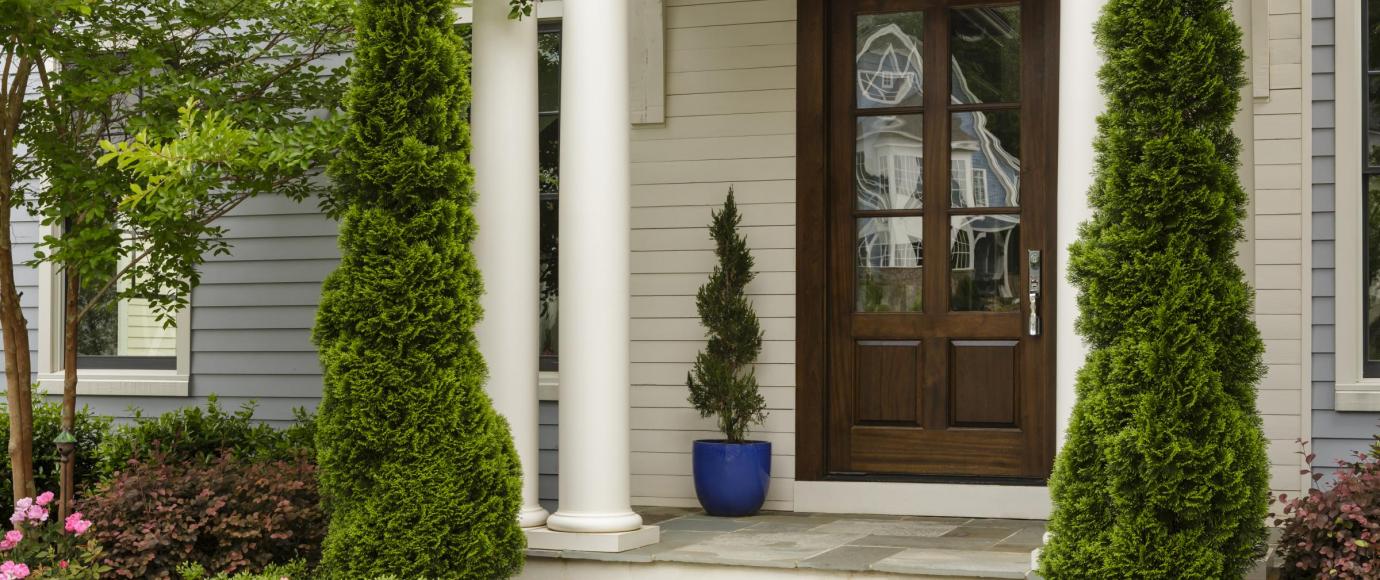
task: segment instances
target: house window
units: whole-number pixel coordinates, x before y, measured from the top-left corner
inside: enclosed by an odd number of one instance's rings
[[[177,327],[163,324],[156,316],[147,298],[117,299],[118,293],[125,288],[123,282],[104,290],[107,282],[99,280],[80,285],[77,301],[79,310],[86,311],[78,324],[76,365],[78,369],[162,370],[173,371],[177,369]],[[111,277],[115,276],[119,268],[112,268]]]
[[[987,171],[984,169],[974,169],[972,186],[973,187],[975,207],[989,207],[987,192]]]
[[[1335,24],[1335,164],[1335,211],[1334,215],[1335,288],[1335,388],[1332,399],[1337,411],[1380,411],[1380,29],[1380,0],[1361,2],[1337,2]],[[1328,245],[1315,242],[1315,248]],[[1313,195],[1326,194],[1320,190]]]
[[[540,371],[556,371],[558,367],[559,344],[558,339],[558,223],[560,95],[561,33],[559,25],[543,23],[539,28],[538,41],[539,58],[540,196],[540,301]]]
[[[191,311],[186,306],[172,316],[175,324],[165,325],[154,313],[147,298],[135,297],[116,298],[126,287],[122,281],[102,292],[105,283],[88,276],[78,291],[78,307],[87,309],[78,325],[76,368],[78,375],[78,394],[89,395],[181,397],[189,395]],[[38,332],[36,369],[39,384],[50,392],[60,389],[68,363],[65,356],[63,335],[66,321],[65,296],[66,278],[59,266],[45,262],[38,265],[38,316],[34,324]],[[39,237],[60,235],[59,226],[39,225]],[[105,280],[115,277],[124,266],[116,264]]]
[[[1380,377],[1380,53],[1380,5],[1374,0],[1361,4],[1368,24],[1363,30],[1362,41],[1364,45],[1361,56],[1362,70],[1362,86],[1365,93],[1363,104],[1365,121],[1361,155],[1363,198],[1363,209],[1361,218],[1364,222],[1362,255],[1363,275],[1361,280],[1364,312],[1364,376],[1368,378]]]
[[[966,187],[970,182],[970,177],[968,174],[968,165],[966,160],[951,160],[950,176],[951,194],[951,204],[955,207],[972,207],[972,200],[968,199],[968,188]]]

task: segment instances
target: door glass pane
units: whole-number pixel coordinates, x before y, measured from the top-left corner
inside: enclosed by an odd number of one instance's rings
[[[1018,310],[1020,302],[1019,215],[982,215],[978,216],[952,216],[949,237],[950,284],[951,288],[950,306],[953,311],[986,311],[1001,312]]]
[[[856,74],[857,108],[867,108],[905,106],[922,106],[923,63],[922,56],[923,12],[899,12],[884,14],[868,14],[858,16],[856,30]]]
[[[1016,207],[1020,205],[1020,173],[1019,144],[1020,120],[1018,111],[978,111],[951,114],[950,189],[950,206],[956,208],[991,207]]]
[[[950,23],[951,73],[951,102],[965,104],[976,103],[1017,102],[1020,97],[1020,11],[1018,6],[959,8],[952,11]]]
[[[922,139],[922,115],[858,117],[855,154],[855,191],[858,210],[921,209],[923,204],[922,177],[923,144]]]
[[[878,218],[862,218],[857,220],[856,255],[856,309],[863,312],[918,312],[922,310],[923,247],[922,240],[923,217],[882,217]]]

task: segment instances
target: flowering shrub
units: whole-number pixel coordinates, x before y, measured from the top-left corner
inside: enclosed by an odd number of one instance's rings
[[[112,576],[126,578],[175,578],[177,565],[191,562],[214,574],[263,571],[270,564],[302,559],[316,563],[327,522],[319,506],[315,467],[303,456],[294,461],[252,462],[227,452],[208,465],[193,461],[171,463],[159,456],[146,463],[135,461],[81,503],[81,509],[102,524],[95,529],[94,536],[110,549],[102,562],[112,567]]]
[[[1283,517],[1276,519],[1275,525],[1282,527],[1283,533],[1277,549],[1284,562],[1283,579],[1319,578],[1366,579],[1380,577],[1380,553],[1375,545],[1380,541],[1380,460],[1373,451],[1370,455],[1358,454],[1355,462],[1342,461],[1332,488],[1324,490],[1315,487],[1302,496],[1291,500],[1283,493],[1276,501],[1283,504]],[[1322,478],[1322,473],[1313,473],[1314,482]],[[1311,465],[1314,454],[1307,454],[1306,460]],[[1380,451],[1379,439],[1375,451]]]
[[[60,473],[57,467],[60,459],[54,440],[61,431],[61,404],[44,398],[44,392],[36,389],[33,394],[33,429],[35,482],[38,490],[49,489],[60,489],[61,482]],[[98,416],[86,406],[76,410],[74,434],[77,440],[76,468],[74,473],[77,494],[81,495],[100,479],[100,465],[103,460],[97,452],[110,430],[111,419]],[[0,450],[8,446],[9,430],[8,415],[0,399]],[[8,455],[0,460],[0,490],[11,490],[12,486]],[[0,511],[12,507],[10,493],[0,494]]]
[[[50,522],[50,505],[55,495],[50,491],[33,498],[24,498],[16,502],[10,522],[15,528],[6,532],[0,542],[0,580],[40,579],[95,580],[110,569],[98,563],[103,553],[95,538],[87,535],[93,524],[79,512],[73,513],[59,526],[57,521]]]

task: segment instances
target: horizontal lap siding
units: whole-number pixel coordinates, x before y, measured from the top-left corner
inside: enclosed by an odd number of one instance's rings
[[[635,505],[696,505],[689,452],[694,439],[722,438],[712,418],[703,418],[687,403],[686,374],[705,341],[695,308],[695,294],[716,263],[707,229],[712,210],[720,205],[732,185],[743,216],[742,229],[756,260],[757,279],[747,288],[764,329],[764,346],[756,372],[770,413],[765,424],[753,430],[751,437],[773,442],[773,482],[766,507],[791,510],[794,472],[795,242],[795,1],[789,0],[710,1],[665,0],[667,115],[665,124],[635,126],[632,137],[632,410],[632,492]]]
[[[319,360],[310,339],[322,280],[338,264],[337,224],[322,213],[314,201],[298,203],[282,197],[268,196],[249,200],[220,221],[232,250],[229,255],[209,257],[201,269],[202,284],[192,292],[191,329],[177,329],[191,332],[191,372],[190,397],[182,398],[85,396],[82,400],[98,412],[125,419],[135,407],[150,415],[190,405],[199,405],[215,394],[224,406],[235,408],[254,401],[258,408],[256,418],[285,424],[293,418],[293,408],[316,409],[323,388]]]
[[[1353,452],[1366,450],[1378,428],[1379,413],[1336,412],[1334,401],[1336,373],[1336,290],[1335,286],[1336,246],[1336,219],[1360,219],[1356,217],[1339,217],[1335,211],[1337,196],[1359,196],[1361,192],[1338,192],[1335,185],[1337,147],[1354,147],[1359,145],[1337,143],[1335,96],[1335,59],[1337,50],[1361,50],[1361,47],[1339,47],[1335,45],[1334,0],[1313,0],[1312,80],[1313,84],[1313,201],[1311,209],[1313,232],[1311,243],[1313,292],[1310,298],[1312,311],[1312,449],[1317,455],[1315,463],[1322,471],[1332,472],[1338,460],[1350,458]],[[1339,243],[1359,244],[1362,240],[1347,240]]]
[[[1304,435],[1303,395],[1305,286],[1303,253],[1308,244],[1303,234],[1305,187],[1303,183],[1304,110],[1302,85],[1297,73],[1306,54],[1300,26],[1304,15],[1299,0],[1252,3],[1252,10],[1268,10],[1268,29],[1253,34],[1268,33],[1268,55],[1271,65],[1267,97],[1254,99],[1251,105],[1250,165],[1252,183],[1251,246],[1242,253],[1249,257],[1256,298],[1255,318],[1264,342],[1267,374],[1259,386],[1257,402],[1267,440],[1272,490],[1295,494],[1301,485],[1297,440]]]

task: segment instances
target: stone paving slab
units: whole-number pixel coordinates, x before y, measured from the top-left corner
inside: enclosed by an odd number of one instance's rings
[[[747,530],[719,535],[706,541],[675,549],[658,555],[656,560],[788,568],[796,568],[800,562],[841,546],[861,536],[806,532],[758,532]]]
[[[901,552],[904,548],[894,548],[859,546],[846,546],[841,546],[800,562],[798,567],[803,568],[848,571],[868,570],[875,563]]]
[[[870,569],[876,571],[923,575],[986,578],[1024,579],[1029,569],[1029,554],[1023,554],[967,550],[908,549],[871,564]]]

